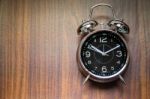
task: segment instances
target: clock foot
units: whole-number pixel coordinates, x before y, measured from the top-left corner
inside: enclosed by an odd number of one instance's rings
[[[124,83],[126,86],[126,83],[124,79],[120,74],[119,77],[123,84]]]
[[[83,82],[83,85],[87,82],[90,77],[90,73],[85,79]]]

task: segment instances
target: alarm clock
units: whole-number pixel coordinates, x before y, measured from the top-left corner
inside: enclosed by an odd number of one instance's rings
[[[78,27],[77,32],[82,38],[78,47],[77,52],[77,60],[79,69],[86,78],[84,82],[82,83],[84,83],[89,79],[96,82],[102,83],[106,83],[114,81],[118,79],[119,77],[125,84],[125,81],[122,76],[125,71],[127,68],[129,61],[129,53],[127,44],[125,39],[123,35],[128,34],[129,32],[129,26],[121,19],[117,19],[113,8],[112,6],[108,4],[100,3],[101,4],[97,4],[91,7],[90,12],[89,19],[85,21]],[[105,24],[98,23],[97,21],[92,18],[92,14],[94,9],[101,6],[104,6],[109,8],[112,10],[113,18],[111,19]]]

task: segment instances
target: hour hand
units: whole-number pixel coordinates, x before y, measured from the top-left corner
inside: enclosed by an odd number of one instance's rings
[[[120,45],[117,46],[103,53],[105,53],[106,54],[120,47]]]
[[[94,46],[90,44],[88,47],[88,48],[101,54],[104,56],[108,56],[109,55],[105,53],[100,50]]]

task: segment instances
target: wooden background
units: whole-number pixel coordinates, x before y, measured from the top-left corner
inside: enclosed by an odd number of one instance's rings
[[[0,99],[150,99],[150,0],[0,0]],[[111,84],[104,85],[102,84],[98,84],[88,81],[84,87],[82,85],[84,78],[78,70],[76,59],[76,54],[78,43],[78,37],[76,33],[76,29],[81,23],[81,21],[87,17],[90,6],[101,2],[108,3],[112,5],[115,9],[118,16],[124,18],[127,24],[129,24],[131,31],[128,36],[128,43],[131,56],[130,64],[128,69],[124,77],[128,85],[124,86],[118,81]]]

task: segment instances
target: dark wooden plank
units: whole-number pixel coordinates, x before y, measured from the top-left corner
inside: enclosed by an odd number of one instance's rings
[[[150,38],[150,22],[149,18],[150,16],[150,12],[149,8],[150,2],[149,0],[91,0],[24,0],[0,0],[0,69],[0,99],[150,99]],[[78,70],[76,59],[76,54],[78,43],[78,37],[76,33],[76,29],[80,24],[83,19],[87,18],[89,9],[89,7],[95,4],[102,2],[111,4],[115,9],[118,16],[124,18],[127,24],[129,24],[131,31],[127,37],[130,53],[131,55],[129,68],[128,69],[124,76],[128,86],[122,86],[122,84],[118,81],[111,84],[104,85],[102,84],[98,84],[88,81],[84,87],[82,85],[84,78]],[[106,12],[102,9],[98,9],[97,13],[102,15],[101,11]]]

